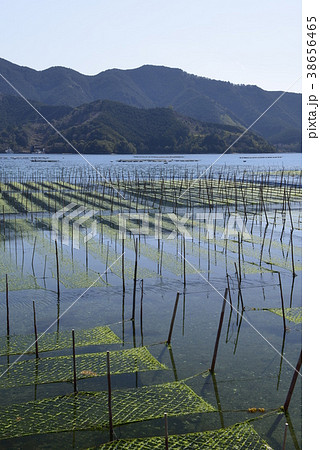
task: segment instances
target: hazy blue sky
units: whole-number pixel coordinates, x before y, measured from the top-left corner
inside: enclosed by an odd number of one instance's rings
[[[66,66],[86,74],[94,74],[110,68],[134,68],[146,64],[163,65],[180,68],[190,73],[211,78],[230,81],[235,83],[254,84],[269,90],[286,90],[301,74],[301,0],[156,0],[0,0],[1,25],[0,30],[0,56],[13,62],[40,70],[53,66]],[[289,89],[301,93],[301,81]]]

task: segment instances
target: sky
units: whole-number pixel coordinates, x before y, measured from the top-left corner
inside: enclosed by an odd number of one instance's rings
[[[255,0],[92,0],[0,0],[1,25],[0,30],[0,57],[20,65],[42,70],[52,66],[62,66],[71,68],[85,74],[92,75],[111,68],[127,69],[149,64],[180,68],[189,73],[214,79],[229,81],[238,84],[254,84],[267,90],[301,92],[301,61],[301,0],[269,0],[262,2]]]

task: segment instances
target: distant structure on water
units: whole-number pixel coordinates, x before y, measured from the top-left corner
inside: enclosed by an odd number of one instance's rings
[[[30,150],[30,153],[41,154],[45,154],[45,148],[39,148],[38,146],[38,148],[34,146],[32,146]]]

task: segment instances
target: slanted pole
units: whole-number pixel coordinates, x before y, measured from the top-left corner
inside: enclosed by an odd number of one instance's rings
[[[279,284],[280,290],[281,302],[282,310],[283,322],[284,332],[286,332],[286,327],[285,312],[284,303],[283,292],[282,288],[281,277],[280,272],[278,272]]]
[[[299,372],[302,364],[302,350],[301,350],[298,362],[295,369],[292,379],[284,406],[284,411],[286,412],[288,409],[291,399]]]
[[[216,360],[219,343],[222,327],[224,315],[225,307],[227,299],[228,289],[227,287],[225,290],[223,303],[222,305],[222,309],[221,311],[219,324],[217,334],[214,351],[212,362],[210,370],[213,374],[214,371]]]
[[[176,299],[172,316],[169,333],[168,335],[167,344],[170,345],[171,341],[172,333],[175,319],[176,315],[177,309],[180,293],[178,292],[177,292]]]

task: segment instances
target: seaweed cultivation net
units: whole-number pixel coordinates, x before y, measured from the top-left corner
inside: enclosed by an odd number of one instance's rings
[[[107,344],[117,344],[122,343],[121,339],[107,326],[99,326],[91,329],[75,330],[75,337],[76,347]],[[34,335],[19,335],[10,337],[2,336],[0,338],[0,356],[5,355],[11,355],[27,353],[35,353]],[[60,331],[62,332],[49,333],[45,333],[38,340],[38,344],[39,352],[54,351],[72,347],[72,336],[71,331]]]
[[[255,450],[271,450],[271,448],[258,434],[250,424],[245,422],[226,428],[219,429],[214,431],[209,431],[168,436],[169,449],[190,449],[194,450],[199,449],[220,449]],[[128,449],[145,450],[164,449],[164,437],[152,437],[150,438],[142,438],[114,441],[97,447],[99,450],[118,449],[124,450]]]
[[[95,287],[101,287],[106,285],[102,278],[99,278],[99,274],[84,265],[80,262],[67,256],[67,254],[60,252],[59,259],[59,280],[65,288],[71,289],[74,288],[85,288],[90,287],[94,284]],[[56,278],[56,260],[54,242],[49,233],[45,234],[43,229],[41,235],[40,230],[37,226],[38,222],[32,222],[23,219],[19,219],[15,222],[15,226],[18,226],[30,245],[34,245],[34,238],[37,237],[36,253],[38,257],[40,256],[47,257],[47,261],[50,266],[50,270],[53,278]]]
[[[0,291],[5,291],[6,287],[5,277],[4,274],[8,274],[9,291],[17,290],[34,289],[39,289],[39,286],[35,277],[28,273],[22,270],[22,267],[14,263],[9,256],[8,252],[4,252],[2,248],[0,251],[0,275],[1,273],[0,282]]]
[[[286,308],[284,309],[285,313],[285,318],[288,320],[297,324],[302,322],[302,307],[296,307],[294,308]],[[269,308],[271,309],[266,309],[266,310],[275,314],[281,316],[283,315],[282,308]]]
[[[0,408],[0,439],[10,438],[27,435],[86,429],[101,429],[108,426],[108,392],[81,392],[81,393],[18,404]],[[133,389],[115,391],[112,396],[113,425],[119,425],[164,417],[165,412],[171,416],[177,416],[189,414],[216,412],[215,408],[200,397],[182,381]]]
[[[0,388],[8,388],[20,385],[25,385],[73,381],[73,356],[60,356],[58,357],[53,357],[28,360],[15,363],[0,380]],[[153,370],[162,370],[168,368],[156,360],[145,346],[126,350],[114,351],[110,352],[110,368],[112,374],[117,374]],[[85,354],[76,356],[76,370],[78,379],[106,375],[106,371],[107,352]],[[8,368],[4,365],[0,367],[1,374]]]

